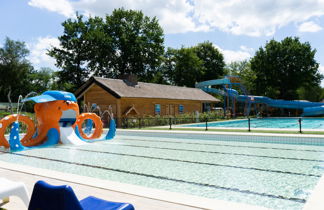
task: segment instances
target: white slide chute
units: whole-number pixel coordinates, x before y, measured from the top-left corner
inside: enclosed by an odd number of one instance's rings
[[[73,127],[60,127],[60,138],[62,143],[65,144],[82,145],[87,144],[87,143],[83,141],[77,136]]]

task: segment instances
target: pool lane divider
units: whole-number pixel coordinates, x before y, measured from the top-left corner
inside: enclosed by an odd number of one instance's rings
[[[163,138],[175,138],[173,137],[178,136],[186,138],[182,136],[190,136],[189,141],[193,135],[198,137],[196,138],[203,137],[211,137],[207,139],[202,139],[200,140],[217,141],[242,142],[249,143],[267,143],[278,144],[301,145],[324,146],[324,140],[323,135],[313,134],[290,134],[268,133],[257,133],[245,132],[247,133],[239,132],[217,132],[195,131],[174,131],[152,130],[124,130],[119,132],[121,133],[117,134],[121,136],[123,135],[128,135],[142,137],[151,137],[152,132],[156,135],[161,134]],[[222,136],[226,137],[227,139],[222,139]],[[235,138],[239,138],[239,140],[235,140]],[[269,138],[266,140],[261,138]],[[285,141],[281,140],[285,138]],[[241,138],[245,137],[245,139]],[[230,137],[231,139],[227,138]]]
[[[181,151],[196,152],[201,153],[220,154],[230,155],[239,156],[255,157],[266,158],[274,159],[293,160],[301,161],[318,162],[324,162],[324,160],[320,160],[301,158],[297,158],[283,157],[275,156],[257,155],[248,154],[236,153],[220,152],[203,150],[199,150],[183,149],[174,148],[164,147],[146,146],[137,145],[127,144],[116,144],[112,142],[108,143],[110,144],[114,144],[120,146],[138,147],[141,148],[149,148],[166,150]]]
[[[324,150],[319,150],[301,149],[282,148],[274,147],[269,147],[251,146],[236,145],[224,144],[217,144],[203,143],[199,143],[180,141],[169,141],[155,140],[157,139],[151,140],[133,139],[127,139],[123,138],[120,140],[125,141],[134,141],[147,142],[151,143],[158,142],[168,143],[175,144],[180,144],[197,145],[216,146],[232,147],[243,148],[267,149],[278,150],[293,151],[297,151],[316,152],[320,152],[324,153]],[[192,140],[196,140],[194,139],[189,139]],[[198,140],[196,141],[200,141],[202,140]]]
[[[229,191],[236,192],[244,194],[256,195],[257,196],[266,197],[275,199],[286,200],[299,203],[305,203],[306,199],[299,198],[293,197],[287,197],[280,195],[276,195],[265,193],[258,192],[247,190],[236,188],[226,187],[218,185],[213,184],[201,183],[172,178],[169,177],[150,174],[135,172],[125,170],[106,167],[100,166],[95,166],[88,164],[73,162],[72,161],[60,160],[48,158],[36,156],[23,154],[21,153],[13,153],[0,151],[0,153],[7,153],[13,155],[32,158],[45,160],[74,165],[87,167],[92,168],[107,170],[117,172],[141,176],[163,180],[176,182],[181,183],[194,185],[204,187],[208,187],[220,190],[224,190]]]
[[[265,169],[250,167],[245,167],[232,165],[218,164],[214,163],[210,163],[194,161],[185,160],[168,158],[155,157],[151,156],[138,155],[122,153],[118,153],[103,151],[93,150],[74,148],[76,147],[56,147],[59,149],[71,149],[79,151],[83,151],[96,153],[107,154],[125,156],[135,157],[142,158],[152,159],[170,161],[187,163],[211,166],[224,167],[242,169],[249,170],[253,170],[266,172],[273,173],[279,173],[292,175],[303,176],[317,177],[321,177],[320,175],[312,174],[296,173],[298,172],[283,171],[277,170]]]

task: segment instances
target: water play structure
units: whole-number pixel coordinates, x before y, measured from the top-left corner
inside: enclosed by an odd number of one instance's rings
[[[46,91],[41,95],[24,99],[22,102],[33,101],[37,104],[34,105],[35,115],[37,121],[36,126],[32,119],[27,116],[19,114],[19,110],[17,114],[9,115],[0,120],[0,145],[10,149],[10,151],[21,151],[27,149],[45,147],[60,143],[73,144],[78,145],[93,142],[112,139],[115,135],[116,127],[112,114],[108,112],[110,119],[109,132],[102,138],[100,138],[103,132],[103,125],[100,117],[93,113],[87,113],[79,114],[79,107],[76,98],[72,93],[61,91]],[[20,132],[20,123],[26,124],[26,133],[23,138],[20,139],[19,130]],[[5,135],[7,129],[10,130],[9,139],[8,141]],[[82,125],[86,120],[87,127],[83,132]],[[94,123],[94,131],[90,133],[92,126]]]
[[[201,82],[196,84],[196,88],[199,88],[209,93],[213,93],[224,97],[224,114],[230,108],[234,117],[235,117],[236,113],[236,102],[244,103],[244,115],[249,117],[251,110],[251,106],[256,106],[257,104],[261,104],[270,107],[290,109],[299,109],[303,110],[302,116],[309,116],[324,115],[324,103],[303,101],[292,101],[286,100],[274,99],[264,96],[259,96],[249,95],[245,87],[241,83],[240,78],[236,76],[226,76],[222,79],[210,80]],[[241,94],[236,90],[232,88],[237,86],[241,93]],[[216,88],[212,86],[218,86]]]

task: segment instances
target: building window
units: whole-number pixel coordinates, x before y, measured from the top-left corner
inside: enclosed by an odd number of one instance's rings
[[[211,111],[211,104],[209,103],[203,103],[203,112],[207,112]]]
[[[183,114],[184,112],[184,106],[183,105],[179,105],[179,114]]]
[[[155,104],[155,115],[160,115],[161,113],[161,105],[159,104]]]

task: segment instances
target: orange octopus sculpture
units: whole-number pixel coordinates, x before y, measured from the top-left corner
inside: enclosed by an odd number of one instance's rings
[[[29,98],[22,101],[32,101],[36,102],[34,109],[37,122],[37,127],[31,118],[25,115],[15,114],[7,116],[0,120],[0,145],[8,148],[10,147],[10,143],[5,136],[6,129],[8,131],[13,123],[18,122],[25,124],[27,127],[25,136],[20,141],[23,146],[28,147],[43,144],[48,140],[49,131],[56,132],[59,137],[60,127],[72,126],[74,127],[78,126],[78,131],[82,136],[87,137],[86,135],[82,133],[82,123],[87,119],[91,119],[95,125],[95,130],[91,136],[91,139],[100,137],[103,130],[101,118],[93,113],[85,113],[79,116],[79,108],[75,96],[71,93],[60,91],[45,91],[42,95]]]

